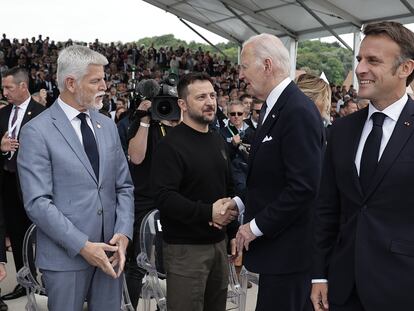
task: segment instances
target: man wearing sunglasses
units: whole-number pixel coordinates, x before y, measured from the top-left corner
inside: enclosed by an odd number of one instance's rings
[[[242,102],[238,101],[231,101],[228,107],[228,113],[229,121],[227,126],[220,129],[220,133],[226,141],[228,146],[230,158],[232,162],[233,181],[234,181],[236,193],[242,193],[244,190],[246,185],[247,169],[247,161],[250,144],[253,138],[254,132],[244,121],[244,106]]]
[[[250,117],[244,121],[251,129],[255,131],[257,128],[258,123],[259,119],[260,111],[264,102],[259,99],[255,98],[253,98],[253,101],[251,106]]]

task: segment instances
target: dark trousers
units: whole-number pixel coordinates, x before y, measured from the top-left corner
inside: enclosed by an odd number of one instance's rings
[[[329,302],[329,310],[332,311],[365,311],[360,300],[356,290],[355,286],[350,296],[347,300],[344,305],[339,305]]]
[[[16,173],[4,171],[3,176],[2,194],[3,200],[3,208],[7,232],[11,243],[16,270],[17,271],[23,267],[22,249],[24,236],[31,223],[24,209]]]
[[[177,245],[164,243],[164,264],[167,275],[167,307],[168,311],[224,311],[226,307],[228,280],[228,259],[227,254],[226,243],[224,240],[218,243],[203,245],[185,245],[181,244]]]
[[[295,274],[277,275],[260,274],[259,279],[259,284],[257,298],[256,311],[272,311],[276,310],[291,311],[313,311],[310,299],[311,281],[309,273],[293,273]]]

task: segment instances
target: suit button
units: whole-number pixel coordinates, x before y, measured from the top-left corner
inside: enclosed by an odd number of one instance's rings
[[[103,190],[103,186],[101,185],[99,188],[100,192],[101,191]]]
[[[97,213],[98,215],[102,215],[103,211],[102,209],[98,209]]]

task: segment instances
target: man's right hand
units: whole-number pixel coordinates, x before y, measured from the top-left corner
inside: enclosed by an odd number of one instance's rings
[[[237,207],[233,203],[231,198],[223,198],[218,200],[213,204],[212,213],[212,222],[220,226],[224,226],[228,224],[232,221],[237,218],[238,214],[238,210]]]
[[[138,105],[137,110],[148,111],[151,106],[151,101],[147,100],[144,100]],[[146,116],[142,118],[141,117],[141,121],[145,123],[149,123],[150,121],[150,116]]]
[[[1,139],[1,146],[0,148],[3,153],[8,152],[15,151],[18,149],[19,145],[18,141],[19,140],[10,138],[8,132],[6,132]]]
[[[327,299],[328,291],[328,283],[314,283],[313,285],[312,283],[311,300],[315,311],[325,311],[329,310],[328,297]]]
[[[91,242],[87,241],[84,247],[80,251],[80,255],[91,265],[100,268],[103,272],[112,277],[116,279],[117,275],[112,266],[106,253],[106,251],[111,252],[118,252],[118,246],[114,246],[104,243],[99,243]]]

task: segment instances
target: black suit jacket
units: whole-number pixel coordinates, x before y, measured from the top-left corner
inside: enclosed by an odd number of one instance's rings
[[[321,170],[323,139],[323,127],[320,115],[314,103],[298,89],[292,81],[283,92],[270,112],[262,126],[257,130],[250,152],[247,183],[245,223],[255,218],[257,226],[265,234],[251,242],[249,248],[244,257],[246,267],[252,271],[265,274],[282,274],[306,271],[311,268],[311,216],[319,186]]]
[[[252,118],[249,118],[243,121],[248,125],[249,125],[250,128],[254,131],[257,129],[254,125],[251,119]]]
[[[46,108],[32,99],[31,99],[27,108],[20,127],[20,131],[24,124],[25,124],[40,113]],[[8,121],[14,105],[10,104],[4,108],[0,110],[0,138],[8,131]],[[4,161],[12,161],[16,162],[18,151],[18,149],[10,160],[8,159],[9,155],[8,154],[4,155],[2,154],[0,161],[0,169],[3,169]]]
[[[376,172],[366,193],[362,192],[356,167],[354,161],[363,127],[368,115],[368,107],[347,117],[336,120],[331,128],[325,158],[320,197],[315,220],[315,253],[314,278],[327,278],[329,282],[329,300],[339,305],[347,300],[355,285],[359,296],[367,310],[385,311],[394,310],[408,310],[414,306],[414,297],[412,291],[414,268],[414,198],[413,194],[414,150],[414,102],[409,98],[398,120],[391,137],[380,159]]]

